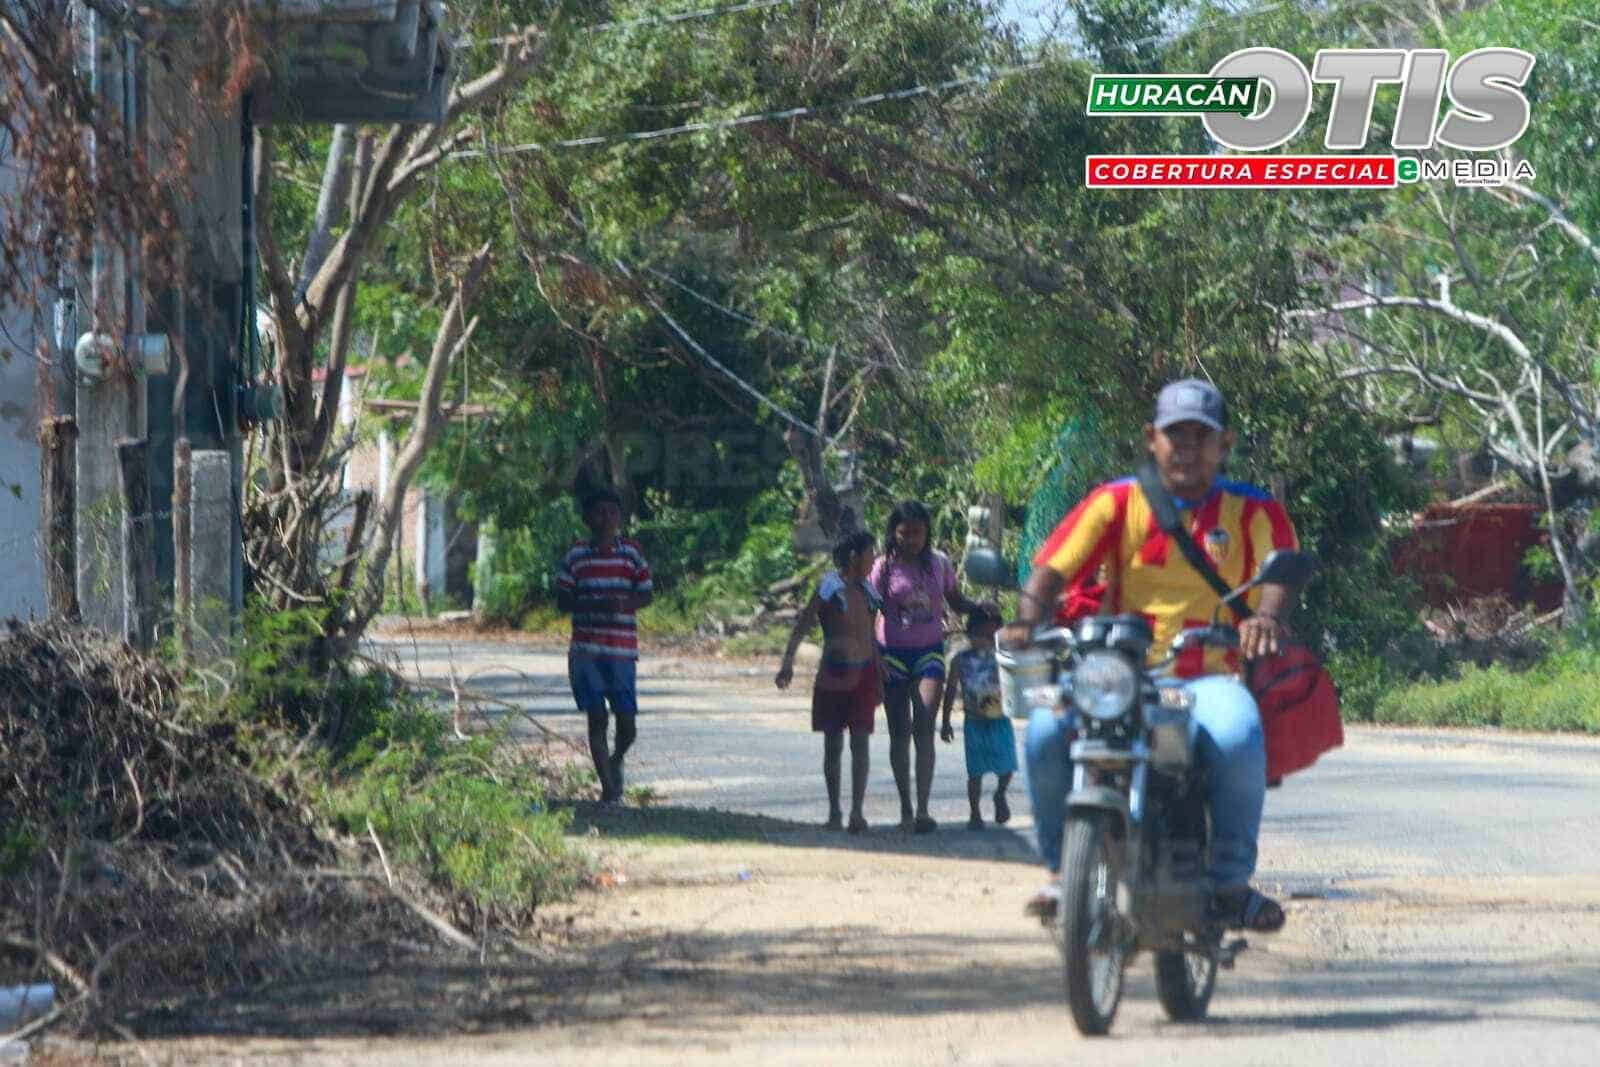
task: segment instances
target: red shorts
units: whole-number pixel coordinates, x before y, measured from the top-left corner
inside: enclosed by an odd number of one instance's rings
[[[813,693],[812,712],[812,731],[831,732],[848,729],[863,730],[869,734],[873,731],[876,707],[884,700],[878,665],[874,661],[861,665],[839,665],[825,662],[818,667]]]

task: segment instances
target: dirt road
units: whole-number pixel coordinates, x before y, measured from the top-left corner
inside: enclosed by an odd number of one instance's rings
[[[660,793],[658,807],[603,817],[582,811],[577,824],[620,880],[549,912],[541,965],[488,981],[462,966],[426,978],[458,993],[471,1034],[422,1039],[341,1038],[338,1027],[304,1027],[305,1039],[167,1044],[162,1053],[179,1061],[231,1062],[237,1056],[311,1063],[967,1063],[1486,1064],[1600,1063],[1600,744],[1580,739],[1352,729],[1346,747],[1269,796],[1260,881],[1291,899],[1289,929],[1257,943],[1220,982],[1207,1024],[1168,1025],[1154,999],[1148,960],[1136,964],[1113,1038],[1089,1043],[1076,1036],[1061,1001],[1058,955],[1044,932],[1021,917],[1018,905],[1039,879],[1027,838],[1032,826],[1019,780],[1012,827],[968,832],[960,742],[941,750],[934,810],[944,829],[926,838],[890,830],[896,810],[884,734],[875,736],[868,817],[883,825],[861,838],[821,832],[820,743],[807,730],[803,678],[788,695],[771,688],[769,667],[654,657],[641,670],[642,724],[629,781]],[[473,675],[470,685],[532,710],[550,727],[579,736],[582,722],[569,708],[561,653],[505,644],[448,646],[434,639],[392,641],[387,647],[427,678]]]

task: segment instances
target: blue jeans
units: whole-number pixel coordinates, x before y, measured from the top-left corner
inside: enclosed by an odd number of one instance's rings
[[[1258,711],[1249,689],[1233,676],[1206,676],[1186,683],[1195,698],[1189,726],[1190,740],[1199,763],[1209,774],[1213,836],[1210,875],[1218,888],[1246,885],[1255,870],[1258,838],[1265,796],[1265,747]],[[1068,745],[1069,719],[1042,708],[1032,712],[1024,745],[1027,777],[1040,854],[1052,872],[1060,870],[1067,797],[1073,780]]]

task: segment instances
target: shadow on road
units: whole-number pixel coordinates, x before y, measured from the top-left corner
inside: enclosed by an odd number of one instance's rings
[[[981,831],[967,830],[963,823],[945,823],[935,833],[919,835],[900,831],[895,824],[878,824],[861,834],[825,830],[818,824],[724,810],[669,806],[606,808],[590,802],[562,802],[554,806],[572,811],[569,835],[588,836],[596,832],[603,840],[706,843],[743,842],[802,848],[832,848],[871,853],[914,854],[1038,865],[1039,861],[1028,836],[1008,828],[988,825]]]
[[[1478,1011],[1410,1009],[1384,1010],[1383,1009],[1293,1013],[1288,1015],[1254,1015],[1214,1016],[1201,1025],[1212,1031],[1224,1031],[1231,1026],[1259,1031],[1378,1031],[1396,1027],[1459,1024],[1476,1021],[1482,1017]]]
[[[730,1018],[802,1016],[824,1011],[834,1015],[921,1015],[940,1012],[988,1012],[1056,1002],[1056,967],[1007,964],[1037,932],[1021,926],[1016,939],[973,938],[995,963],[950,967],[951,938],[913,935],[885,938],[879,930],[842,925],[736,932],[646,930],[572,939],[544,959],[523,962],[425,959],[375,972],[328,965],[299,979],[260,987],[247,998],[194,1002],[134,1020],[134,1033],[149,1037],[219,1035],[297,1038],[412,1035],[432,1036],[556,1025],[581,1025],[647,1018],[658,1024],[663,1044],[726,1032]]]
[[[899,934],[826,920],[803,928],[726,931],[643,928],[552,936],[537,957],[470,959],[437,952],[367,970],[323,960],[295,980],[262,987],[245,997],[193,1002],[131,1022],[140,1036],[230,1035],[289,1038],[446,1035],[647,1020],[663,1049],[726,1033],[733,1022],[816,1015],[922,1017],[943,1013],[980,1014],[1024,1009],[1057,1014],[1063,1038],[1070,1033],[1054,954],[1038,952],[1040,931],[1023,922],[1007,937]],[[1359,1032],[1519,1021],[1566,1023],[1592,1018],[1600,1002],[1600,972],[1593,966],[1558,962],[1493,965],[1442,960],[1420,965],[1368,963],[1294,976],[1238,973],[1222,976],[1210,1019],[1197,1024],[1154,1023],[1157,1034],[1223,1038],[1302,1033]],[[1131,971],[1125,1006],[1155,1001],[1149,964],[1144,958]],[[1246,998],[1273,1003],[1275,1010],[1229,1015],[1228,1002]],[[1118,1034],[1133,1036],[1150,1024],[1125,1017]]]

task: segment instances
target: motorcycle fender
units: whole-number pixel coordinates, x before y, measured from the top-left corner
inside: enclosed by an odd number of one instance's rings
[[[1118,790],[1103,786],[1090,786],[1075,790],[1068,796],[1067,805],[1069,811],[1088,809],[1104,811],[1116,816],[1118,832],[1126,834],[1131,820],[1127,800]]]

